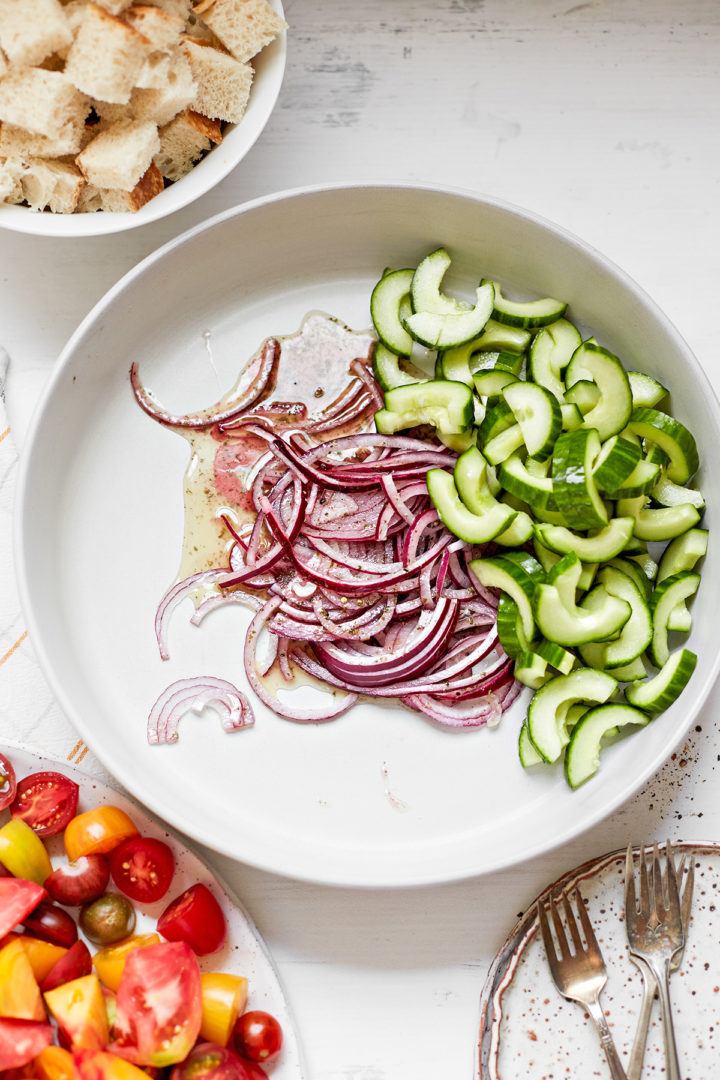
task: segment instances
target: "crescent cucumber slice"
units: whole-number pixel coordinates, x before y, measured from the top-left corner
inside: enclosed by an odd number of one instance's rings
[[[458,493],[453,476],[441,469],[432,469],[427,472],[427,486],[429,495],[441,519],[448,529],[461,539],[469,543],[476,544],[486,543],[498,533],[507,528],[517,513],[506,505],[495,500],[486,484],[479,495],[483,500],[485,508],[480,514],[474,513],[465,506]],[[472,449],[465,453],[473,453]]]
[[[469,305],[444,295],[440,290],[444,276],[451,264],[451,257],[445,248],[439,248],[429,254],[419,263],[412,276],[409,288],[413,311],[444,315],[461,315],[469,309]]]
[[[413,340],[402,324],[400,315],[401,303],[408,296],[414,273],[411,268],[387,272],[378,282],[372,292],[370,304],[371,317],[380,341],[390,350],[399,355],[410,355],[413,345]]]
[[[626,428],[632,412],[632,396],[627,375],[619,359],[601,346],[586,341],[575,352],[566,371],[566,383],[569,388],[581,380],[590,380],[598,386],[600,397],[596,405],[584,415],[584,426],[596,429],[602,442]]]
[[[651,713],[656,714],[663,711],[675,701],[687,684],[694,671],[697,661],[697,655],[686,648],[673,652],[658,673],[650,680],[633,682],[624,689],[625,697],[630,704],[646,710]]]
[[[631,442],[619,435],[615,435],[604,443],[595,462],[593,470],[593,478],[598,487],[610,495],[615,495],[632,474],[636,466],[641,459],[641,450],[639,445]]]
[[[562,375],[576,349],[581,343],[580,333],[572,323],[563,318],[559,318],[551,324],[541,329],[536,335],[532,343],[529,354],[529,369],[533,381],[550,391],[561,404],[564,400],[565,387]]]
[[[508,594],[515,602],[517,606],[523,632],[527,641],[532,641],[535,635],[535,623],[533,613],[533,598],[536,587],[535,579],[519,564],[504,556],[494,556],[492,557],[472,560],[469,564],[469,568],[481,584],[490,588],[497,588]]]
[[[538,690],[530,703],[527,716],[528,731],[533,744],[544,760],[549,763],[558,760],[567,741],[564,725],[568,708],[578,702],[606,702],[617,690],[617,680],[607,673],[585,668],[580,668],[567,674],[554,677]]]
[[[666,387],[650,376],[644,373],[633,371],[628,371],[628,379],[631,387],[633,407],[653,407],[659,404],[669,393]]]
[[[372,366],[374,378],[384,391],[390,390],[397,386],[410,384],[429,380],[418,368],[412,372],[400,367],[400,359],[404,360],[408,364],[408,358],[400,356],[388,348],[381,340],[375,343]]]
[[[651,597],[651,611],[653,622],[653,635],[649,651],[653,662],[658,668],[662,668],[669,658],[670,652],[668,645],[669,619],[676,605],[689,599],[699,589],[700,575],[692,571],[681,571],[662,581],[655,589]]]
[[[633,535],[641,540],[650,541],[659,541],[673,539],[684,533],[697,524],[700,519],[700,514],[697,508],[688,502],[673,507],[647,508],[648,496],[641,495],[635,499],[622,499],[617,501],[616,510],[619,516],[631,516],[634,520]]]
[[[434,349],[447,349],[461,345],[480,334],[492,312],[494,295],[491,285],[478,287],[476,294],[476,304],[472,309],[452,314],[442,314],[425,310],[417,310],[405,319],[404,325],[411,337],[426,347]]]
[[[667,414],[652,408],[639,407],[633,409],[628,426],[635,434],[657,445],[669,457],[666,472],[669,479],[677,484],[685,484],[695,473],[699,466],[699,459],[696,443],[692,434],[682,423]]]
[[[630,617],[623,627],[616,639],[608,642],[598,642],[582,646],[580,651],[583,658],[590,666],[611,669],[626,666],[643,653],[652,639],[653,629],[648,600],[633,579],[614,566],[606,566],[598,573],[598,581],[609,594],[627,602],[631,611]],[[596,600],[589,600],[588,606],[591,610]],[[591,596],[596,596],[599,590],[595,590]]]
[[[503,397],[511,409],[522,432],[524,442],[530,455],[540,460],[544,460],[552,454],[555,443],[562,430],[562,416],[558,402],[552,393],[543,387],[533,383],[515,381],[503,390]]]
[[[500,286],[497,282],[483,279],[483,284],[492,284],[495,292],[495,300],[493,316],[497,321],[513,326],[526,328],[544,326],[553,322],[562,317],[567,307],[567,303],[551,298],[547,298],[526,302],[511,301],[503,297]]]
[[[592,777],[599,770],[601,745],[603,737],[616,734],[618,730],[628,725],[643,727],[649,722],[649,717],[638,709],[628,705],[618,704],[607,704],[590,710],[581,718],[572,731],[565,755],[565,770],[566,778],[571,788],[575,789]]]
[[[562,555],[575,552],[582,561],[591,563],[608,561],[621,553],[631,538],[634,525],[634,517],[618,517],[612,519],[608,524],[593,535],[583,537],[563,526],[544,523],[536,524],[535,534],[543,546]]]
[[[593,473],[593,465],[602,450],[598,434],[594,429],[583,428],[576,431],[562,434],[556,441],[553,456],[553,491],[558,507],[568,526],[575,529],[584,530],[606,525],[608,521],[608,513],[596,485]]]

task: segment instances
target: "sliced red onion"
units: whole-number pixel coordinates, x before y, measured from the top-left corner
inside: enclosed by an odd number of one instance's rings
[[[175,743],[179,738],[177,730],[180,718],[191,710],[199,714],[209,705],[219,713],[224,730],[229,732],[243,729],[254,724],[254,716],[247,698],[231,682],[211,676],[201,676],[175,681],[165,689],[152,706],[148,719],[147,737],[149,744]]]

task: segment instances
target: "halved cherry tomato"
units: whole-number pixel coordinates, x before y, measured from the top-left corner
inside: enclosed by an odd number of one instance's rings
[[[78,940],[78,930],[74,920],[67,912],[51,903],[42,901],[23,921],[25,932],[29,935],[65,948],[69,948]]]
[[[132,899],[140,903],[152,903],[158,901],[167,893],[173,878],[175,867],[175,860],[171,848],[161,840],[147,837],[134,837],[120,845],[112,854],[110,863],[113,880],[119,889]]]
[[[228,1044],[238,1017],[245,1010],[248,993],[248,980],[241,976],[216,972],[209,972],[201,974],[202,1000],[202,1020],[200,1035],[203,1040],[224,1046]]]
[[[11,763],[4,755],[0,754],[0,811],[5,809],[11,804],[15,797],[17,783],[14,769]]]
[[[11,819],[0,830],[0,860],[15,877],[42,884],[52,871],[52,867],[49,856],[42,841],[29,825],[19,819]]]
[[[40,837],[47,838],[56,835],[61,832],[75,815],[77,810],[79,787],[75,782],[58,772],[47,771],[31,774],[18,782],[16,794],[10,809],[12,817],[23,819]]]
[[[93,901],[105,891],[110,877],[110,869],[108,859],[99,853],[79,857],[76,861],[62,864],[45,880],[44,885],[53,900],[67,906],[79,906]]]
[[[16,939],[7,944],[0,952],[0,1016],[4,1017],[45,1022],[47,1018],[40,991],[27,955],[20,940]]]
[[[253,1063],[242,1061],[237,1055],[227,1048],[214,1043],[204,1042],[196,1045],[185,1061],[175,1067],[170,1074],[170,1080],[259,1080],[266,1077],[265,1072]]]
[[[45,993],[46,1004],[58,1024],[60,1035],[69,1043],[72,1050],[101,1050],[106,1047],[109,1039],[109,1033],[104,999],[99,981],[95,974],[90,974],[73,980]]]
[[[41,991],[46,992],[52,990],[64,984],[89,975],[92,971],[92,957],[85,943],[77,940],[56,963],[41,982]]]
[[[0,1071],[21,1067],[29,1063],[43,1050],[53,1043],[53,1029],[50,1023],[11,1019],[0,1019]]]
[[[197,959],[188,945],[179,942],[159,944],[133,950],[128,954],[116,998],[115,1034],[117,1042],[112,1045],[116,1053],[137,1065],[164,1067],[184,1060],[198,1037],[201,1023],[200,974]]]
[[[139,831],[129,816],[121,808],[111,805],[103,805],[74,817],[68,824],[65,830],[64,840],[66,852],[70,861],[75,861],[84,855],[95,854],[107,854],[131,837],[139,835]]]
[[[234,1033],[234,1043],[236,1051],[242,1056],[257,1062],[267,1062],[276,1056],[282,1047],[283,1035],[281,1025],[273,1015],[261,1010],[253,1010],[243,1014],[236,1023]]]
[[[132,936],[123,941],[113,945],[109,945],[97,951],[92,958],[92,962],[99,977],[104,986],[115,993],[118,989],[129,952],[137,948],[141,948],[160,943],[160,936],[155,933]]]
[[[203,883],[197,883],[189,888],[170,904],[159,918],[157,926],[158,932],[169,941],[183,941],[188,943],[197,955],[207,955],[219,949],[225,939],[226,925],[224,916],[219,904],[208,888]]]
[[[0,878],[0,938],[5,936],[25,919],[47,895],[43,887],[34,882],[15,878]]]

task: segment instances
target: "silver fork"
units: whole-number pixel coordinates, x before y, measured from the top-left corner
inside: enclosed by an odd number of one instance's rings
[[[666,844],[666,879],[667,897],[664,896],[663,878],[657,844],[653,846],[651,884],[648,879],[648,873],[644,845],[641,849],[639,864],[639,882],[640,888],[639,905],[636,897],[634,863],[631,848],[626,855],[625,900],[626,928],[631,955],[649,969],[656,982],[662,1014],[667,1080],[680,1080],[680,1075],[669,992],[669,972],[671,961],[684,947],[684,935],[677,880],[669,840]]]
[[[642,1069],[652,1008],[657,989],[656,980],[647,965],[640,963],[639,967],[643,980],[643,998],[635,1036],[627,1070],[628,1080],[640,1080]],[[691,855],[689,861],[688,872],[684,882],[681,898],[681,918],[685,944],[687,940],[694,884],[694,863]],[[681,965],[684,946],[672,958],[669,969],[671,973],[677,971]],[[683,881],[686,857],[683,855],[677,871],[677,879],[679,883]],[[629,846],[628,853],[632,863],[632,850]]]
[[[564,997],[584,1005],[595,1025],[610,1068],[612,1080],[627,1080],[599,999],[600,993],[607,981],[606,967],[579,890],[575,889],[575,900],[585,941],[581,937],[567,894],[548,901],[557,939],[559,955],[555,945],[543,901],[538,902],[538,919],[552,976],[558,990]],[[565,919],[573,943],[573,952],[569,946],[559,908],[561,903]]]

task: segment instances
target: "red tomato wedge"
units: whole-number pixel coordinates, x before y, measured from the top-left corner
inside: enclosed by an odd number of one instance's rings
[[[46,838],[54,836],[61,832],[77,812],[79,786],[67,777],[57,772],[48,771],[31,774],[18,782],[15,798],[10,807],[11,816],[24,820],[40,837]]]
[[[5,809],[11,804],[15,797],[17,784],[15,771],[11,763],[4,755],[0,754],[0,811]]]
[[[78,939],[54,965],[41,983],[41,990],[45,992],[92,973],[92,957],[85,943]]]
[[[225,939],[226,927],[224,915],[216,899],[205,885],[199,883],[190,887],[169,905],[158,920],[157,928],[159,933],[169,941],[183,941],[188,943],[197,955],[206,955],[219,949]]]
[[[34,1021],[0,1018],[0,1071],[21,1067],[27,1064],[53,1042],[53,1028],[49,1023]]]
[[[17,926],[22,923],[25,917],[36,908],[41,901],[47,897],[46,889],[36,883],[17,878],[0,878],[0,937],[3,937]]]
[[[132,837],[114,850],[110,858],[110,865],[112,877],[118,888],[129,897],[139,903],[152,903],[161,899],[168,891],[174,874],[175,860],[171,848],[161,840],[147,837]]]
[[[198,1037],[202,1020],[201,981],[197,959],[189,946],[182,942],[152,945],[129,952],[117,992],[114,1030],[117,1041],[110,1047],[115,1053],[137,1065],[162,1067],[183,1061]]]

